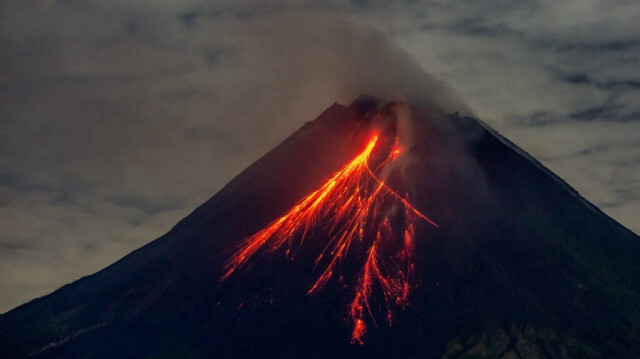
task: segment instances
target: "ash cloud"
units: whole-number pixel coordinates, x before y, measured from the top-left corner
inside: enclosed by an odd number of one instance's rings
[[[252,162],[334,102],[349,103],[362,93],[420,103],[435,111],[447,111],[464,107],[451,90],[428,75],[382,32],[334,14],[312,14],[308,9],[284,10],[279,4],[254,8],[248,3],[209,5],[193,3],[146,6],[124,2],[33,2],[7,1],[0,16],[3,77],[0,81],[2,124],[0,164],[7,178],[0,186],[4,222],[0,265],[1,281],[0,312],[101,268],[163,233]]]
[[[239,25],[242,29],[236,28],[234,23],[229,25],[234,33],[244,32],[244,37],[235,45],[246,50],[237,58],[238,72],[248,71],[248,76],[254,79],[258,76],[260,82],[270,91],[257,95],[260,101],[280,107],[286,104],[293,107],[290,113],[273,121],[281,121],[287,128],[286,133],[300,125],[300,118],[314,118],[317,113],[334,101],[347,104],[363,94],[372,95],[381,99],[405,101],[421,105],[425,109],[441,112],[469,111],[452,89],[428,74],[406,53],[393,44],[387,36],[380,32],[328,15],[321,16],[295,12],[258,19],[247,25]],[[307,113],[305,109],[315,109]],[[285,121],[293,122],[293,127]]]

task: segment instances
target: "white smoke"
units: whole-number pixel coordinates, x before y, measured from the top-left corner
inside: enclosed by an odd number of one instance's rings
[[[243,50],[241,57],[234,67],[245,79],[258,80],[261,84],[260,102],[265,106],[257,110],[262,114],[271,113],[276,117],[270,119],[262,115],[262,121],[275,121],[272,125],[288,134],[301,125],[300,121],[315,118],[320,111],[333,102],[348,104],[362,94],[372,95],[385,101],[405,101],[416,105],[428,113],[451,113],[455,111],[468,112],[468,108],[452,89],[430,75],[407,54],[394,45],[382,32],[332,16],[308,15],[302,12],[295,12],[264,17],[248,23],[229,23],[225,29]],[[288,111],[281,111],[282,106],[286,106]],[[275,111],[269,106],[279,106]]]

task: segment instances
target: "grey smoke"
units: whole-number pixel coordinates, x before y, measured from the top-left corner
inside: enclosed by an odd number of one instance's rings
[[[464,107],[450,89],[434,79],[380,31],[331,15],[313,15],[306,11],[261,14],[250,19],[240,16],[214,16],[203,10],[185,25],[172,8],[147,8],[114,3],[73,5],[65,2],[9,2],[3,5],[2,25],[2,110],[3,118],[0,196],[3,200],[3,235],[0,239],[0,310],[5,310],[104,267],[139,246],[159,236],[256,159],[334,102],[351,103],[361,92],[391,99],[411,101],[440,112]]]

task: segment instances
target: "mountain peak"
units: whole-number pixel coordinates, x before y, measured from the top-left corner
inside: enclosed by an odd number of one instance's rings
[[[0,351],[4,357],[68,358],[85,357],[346,357],[507,358],[608,357],[635,358],[640,351],[640,239],[594,208],[556,176],[483,123],[470,117],[429,113],[405,102],[386,102],[364,95],[346,107],[335,103],[229,182],[225,187],[161,237],[102,270],[0,316]]]

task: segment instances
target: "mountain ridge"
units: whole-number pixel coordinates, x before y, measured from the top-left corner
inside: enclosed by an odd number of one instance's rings
[[[510,148],[528,160],[535,166],[559,183],[568,191],[574,194],[576,198],[582,202],[586,206],[593,210],[595,212],[607,216],[618,229],[628,231],[637,236],[637,234],[629,229],[613,218],[608,215],[584,197],[574,188],[568,183],[545,166],[533,156],[529,153],[499,133],[484,122],[476,117],[471,117],[476,121],[486,130],[508,147]]]
[[[334,104],[251,165],[160,238],[136,250],[110,266],[0,316],[0,350],[12,358],[31,353],[33,357],[78,357],[91,354],[98,357],[180,356],[187,357],[241,357],[263,353],[283,357],[461,357],[538,357],[542,358],[573,357],[568,351],[579,351],[585,357],[630,357],[639,352],[640,309],[634,300],[640,298],[640,266],[634,260],[640,253],[638,237],[598,210],[594,212],[574,189],[514,144],[475,118],[421,113],[419,109],[397,102],[384,105],[365,97],[348,106]],[[413,143],[405,149],[409,158],[401,173],[417,207],[435,220],[441,228],[423,227],[419,239],[418,281],[407,309],[397,311],[393,328],[379,325],[370,332],[363,347],[349,344],[349,327],[344,319],[344,289],[332,281],[322,293],[307,297],[305,264],[280,257],[264,257],[226,282],[220,282],[223,264],[231,253],[232,244],[256,232],[324,182],[364,148],[373,129],[392,122],[387,131],[396,131],[398,116],[410,116]],[[441,332],[428,334],[431,327]]]

